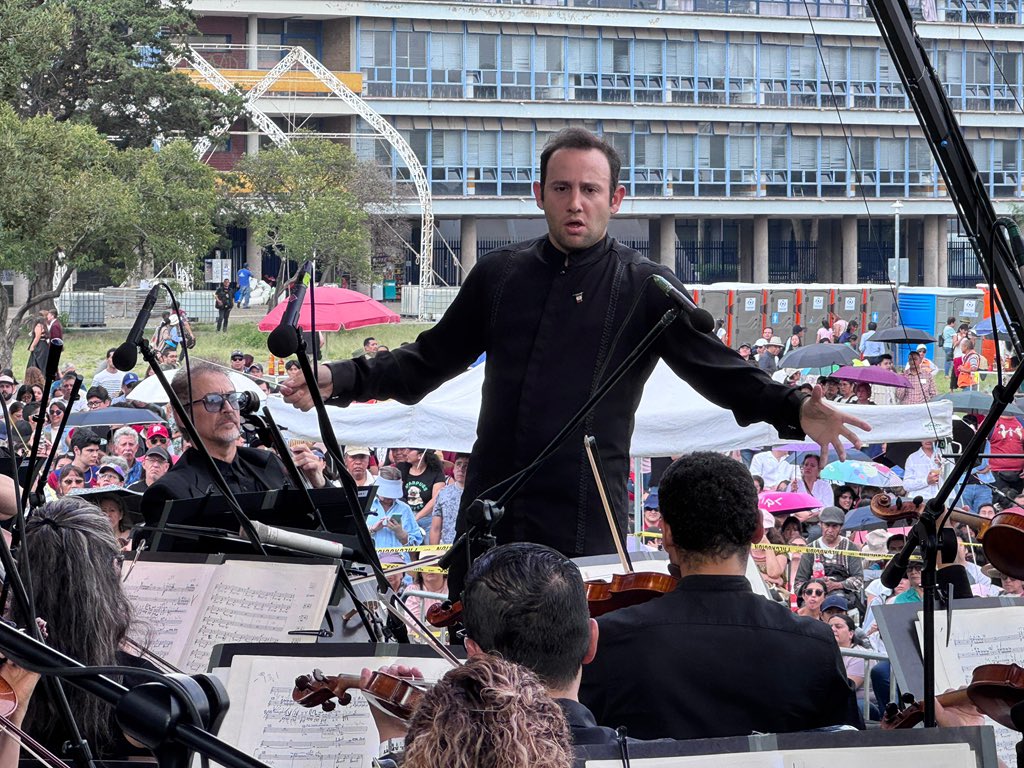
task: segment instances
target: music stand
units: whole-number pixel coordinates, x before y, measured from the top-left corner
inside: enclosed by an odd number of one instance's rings
[[[251,554],[251,545],[220,540],[223,531],[238,532],[238,523],[224,496],[210,494],[203,497],[170,501],[165,504],[154,524],[150,547],[151,551],[170,552],[198,552],[236,554]],[[271,526],[296,530],[304,534],[337,542],[359,551],[359,543],[355,536],[345,496],[333,488],[309,490],[310,495],[320,511],[328,531],[317,531],[310,515],[295,512],[304,508],[305,501],[298,490],[276,490],[236,495],[237,501],[248,517]],[[194,531],[197,538],[172,533],[163,529],[177,526],[192,529],[212,529],[208,538]],[[364,509],[371,503],[376,487],[359,488],[359,497]],[[136,530],[138,534],[146,535],[146,526]]]

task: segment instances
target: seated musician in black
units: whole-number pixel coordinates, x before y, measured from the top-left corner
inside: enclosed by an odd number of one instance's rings
[[[228,375],[220,367],[201,362],[191,365],[191,394],[188,385],[188,375],[185,368],[180,369],[171,382],[172,389],[190,414],[199,436],[216,463],[228,486],[235,493],[251,493],[292,487],[293,483],[280,459],[272,452],[237,445],[241,430],[238,394]],[[142,508],[148,525],[158,524],[166,501],[201,497],[210,492],[219,493],[196,448],[190,446],[161,479],[147,489],[143,498]],[[300,445],[293,450],[294,461],[316,489],[325,485],[321,462],[309,448]]]
[[[763,536],[756,489],[746,467],[719,454],[701,452],[679,459],[663,474],[659,487],[665,550],[682,574],[676,590],[649,602],[609,613],[598,619],[600,646],[593,661],[584,667],[580,699],[604,726],[626,726],[631,737],[690,739],[795,731],[845,724],[862,726],[855,695],[850,687],[839,650],[826,623],[792,614],[784,607],[755,594],[745,576],[751,543]]]

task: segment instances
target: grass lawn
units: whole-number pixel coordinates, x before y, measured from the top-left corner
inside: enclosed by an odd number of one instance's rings
[[[227,365],[232,350],[239,349],[252,356],[266,367],[269,354],[266,346],[267,334],[256,329],[257,320],[233,322],[226,333],[216,333],[213,325],[194,325],[197,343],[190,354]],[[65,347],[61,360],[62,367],[70,362],[85,377],[87,385],[92,375],[103,363],[108,349],[119,345],[125,341],[128,331],[96,331],[67,329],[64,336]],[[413,341],[419,333],[431,325],[404,321],[400,324],[371,326],[354,330],[326,334],[325,358],[332,359],[351,357],[357,350],[361,350],[364,337],[373,336],[383,345],[396,349],[402,342]],[[18,379],[22,377],[27,361],[27,336],[23,335],[18,342],[12,367]],[[141,357],[135,370],[141,377],[146,367]],[[152,324],[148,332],[151,336],[156,326]]]

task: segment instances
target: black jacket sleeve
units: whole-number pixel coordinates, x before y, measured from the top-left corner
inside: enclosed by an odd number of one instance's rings
[[[467,276],[453,303],[436,324],[419,335],[416,341],[369,359],[362,357],[327,364],[332,372],[334,387],[331,404],[346,406],[352,402],[374,399],[393,399],[404,404],[414,404],[443,383],[467,369],[486,349],[489,321],[487,309],[492,281],[500,278],[498,272],[509,257],[505,254],[496,254],[481,260]]]
[[[771,424],[784,439],[801,439],[805,436],[799,421],[800,407],[808,395],[774,381],[768,374],[746,361],[711,333],[702,334],[694,331],[685,317],[680,317],[660,336],[655,349],[677,375],[693,386],[704,398],[721,407],[731,410],[740,426],[745,426],[761,421]],[[649,322],[652,326],[670,306],[668,299],[652,285],[648,287]],[[687,290],[667,267],[657,266],[655,270],[682,291]]]

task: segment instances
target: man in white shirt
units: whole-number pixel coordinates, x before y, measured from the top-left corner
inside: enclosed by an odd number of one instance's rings
[[[117,348],[112,348],[107,351],[105,366],[93,376],[92,382],[92,386],[102,386],[113,396],[121,390],[122,382],[124,374],[114,366],[112,357]]]
[[[872,399],[876,405],[893,405],[897,404],[897,396],[895,387],[879,385],[874,385],[872,393]],[[892,355],[887,353],[883,353],[877,359],[877,367],[891,372],[895,371]]]
[[[764,491],[775,491],[780,483],[791,481],[795,476],[796,470],[794,464],[789,460],[789,452],[776,448],[755,454],[751,462],[750,469],[750,474],[760,476],[764,481]]]
[[[939,489],[942,476],[942,459],[932,440],[923,440],[921,444],[921,448],[910,455],[905,464],[903,485],[909,496],[913,497],[921,496],[925,501],[935,497]]]

